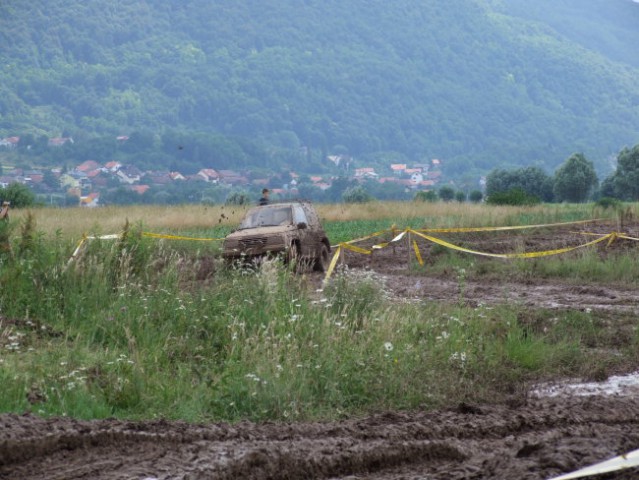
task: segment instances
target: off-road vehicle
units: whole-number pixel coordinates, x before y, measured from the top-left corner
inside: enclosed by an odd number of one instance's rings
[[[317,271],[324,271],[328,266],[330,251],[330,244],[326,234],[321,225],[317,213],[311,204],[307,202],[287,202],[255,207],[249,210],[237,229],[226,237],[223,244],[223,257],[229,261],[240,260],[248,261],[261,258],[267,255],[281,254],[287,262],[297,266],[309,264]]]

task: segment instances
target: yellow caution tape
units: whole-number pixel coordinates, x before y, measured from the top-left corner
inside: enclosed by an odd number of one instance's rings
[[[378,249],[382,249],[388,246],[391,242],[385,242],[383,243],[374,245],[371,247],[373,250]]]
[[[626,235],[620,234],[618,232],[617,236],[618,238],[630,240],[637,241],[639,241],[639,238],[631,237]]]
[[[372,238],[374,238],[390,231],[390,229],[386,229],[386,230],[379,231],[369,235],[362,237],[357,238],[346,242],[342,242],[340,243],[347,244],[351,244],[356,243]],[[339,245],[334,245],[330,248],[335,248]]]
[[[580,248],[596,244],[603,241],[611,238],[613,234],[602,235],[600,238],[577,246],[551,250],[535,252],[519,253],[507,253],[503,254],[482,252],[462,247],[432,236],[426,235],[417,231],[411,231],[421,237],[434,243],[456,250],[477,255],[501,258],[531,258],[554,255],[568,252]]]
[[[623,239],[631,240],[635,241],[639,241],[639,238],[632,237],[618,232],[613,232],[616,236],[616,238]],[[601,233],[587,232],[570,232],[577,234],[594,236],[598,236],[602,235]]]
[[[423,260],[417,243],[416,240],[413,240],[413,246],[417,260],[422,267],[424,265],[424,261]]]
[[[366,249],[345,243],[340,243],[339,246],[343,248],[357,253],[366,254],[370,254],[373,252],[370,250]]]
[[[80,250],[86,241],[88,237],[85,234],[78,243],[67,263],[68,266],[75,258],[76,258],[80,251]]]
[[[581,224],[599,221],[601,219],[594,219],[592,220],[588,220],[547,224],[526,225],[518,226],[487,227],[469,227],[447,228],[418,229],[414,230],[419,232],[438,233],[453,233],[472,232],[495,231],[500,231],[526,229],[549,227]]]
[[[324,281],[325,282],[329,279],[333,272],[342,250],[342,245],[340,245],[336,250],[327,270]]]
[[[603,462],[566,474],[556,477],[554,477],[550,480],[569,480],[606,473],[639,466],[639,450],[635,450],[626,454],[618,456]]]
[[[200,238],[180,236],[154,233],[148,232],[142,232],[142,235],[146,237],[165,239],[178,240],[202,241],[221,241],[225,239],[221,238]]]

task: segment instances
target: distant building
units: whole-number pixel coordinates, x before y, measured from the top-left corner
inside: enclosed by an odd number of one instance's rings
[[[220,178],[220,173],[213,169],[202,169],[196,174],[201,177],[202,177],[203,180],[209,183],[218,183],[218,182]]]
[[[60,147],[66,144],[66,143],[70,143],[73,144],[74,142],[72,138],[70,137],[53,137],[55,138],[50,138],[48,141],[48,146],[53,147]]]
[[[12,137],[8,137],[1,140],[0,141],[0,147],[12,148],[16,148],[19,143],[20,139],[20,137],[14,136]]]

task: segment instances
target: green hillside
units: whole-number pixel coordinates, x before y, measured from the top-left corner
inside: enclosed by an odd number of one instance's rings
[[[242,0],[100,1],[94,0],[0,1],[0,135],[73,136],[77,144],[95,145],[81,152],[102,161],[116,154],[95,139],[127,134],[148,142],[147,155],[135,155],[143,163],[220,167],[255,164],[272,167],[290,163],[319,165],[326,154],[347,152],[360,163],[391,160],[415,161],[441,157],[450,175],[485,171],[497,166],[534,164],[552,170],[574,152],[583,152],[603,171],[605,158],[639,141],[639,71],[637,56],[624,42],[639,39],[629,26],[629,18],[639,13],[639,5],[628,0],[604,0],[628,11],[628,15],[608,16],[597,24],[603,1],[456,0],[415,2],[411,0]],[[588,38],[606,38],[608,42],[591,44]]]

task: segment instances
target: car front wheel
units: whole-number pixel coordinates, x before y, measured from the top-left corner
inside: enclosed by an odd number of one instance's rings
[[[329,258],[330,254],[329,249],[326,245],[322,243],[318,257],[315,260],[313,267],[314,270],[320,272],[324,272],[327,270],[329,263]]]

